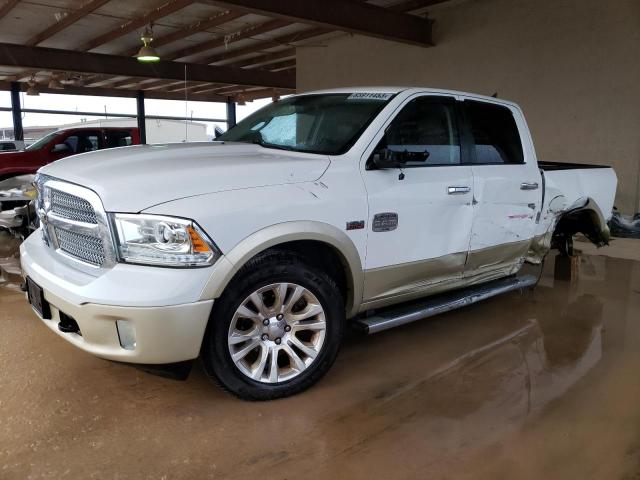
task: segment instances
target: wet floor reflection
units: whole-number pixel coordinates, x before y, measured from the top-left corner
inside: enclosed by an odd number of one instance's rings
[[[587,255],[567,265],[565,259],[549,259],[537,290],[504,295],[473,306],[370,337],[350,335],[331,373],[316,388],[296,397],[276,402],[255,404],[238,401],[213,388],[199,369],[184,383],[161,379],[82,354],[49,334],[31,318],[23,302],[8,301],[5,318],[0,319],[7,340],[0,340],[0,362],[17,367],[0,371],[0,403],[8,414],[0,423],[0,464],[11,465],[7,479],[62,471],[60,456],[47,449],[33,450],[33,444],[56,446],[68,460],[65,467],[78,476],[91,474],[97,462],[113,476],[134,477],[142,471],[151,478],[297,478],[621,478],[640,470],[640,381],[637,374],[640,357],[640,262]],[[25,329],[30,333],[27,348],[36,358],[21,350],[20,343]],[[19,370],[32,372],[27,387]]]

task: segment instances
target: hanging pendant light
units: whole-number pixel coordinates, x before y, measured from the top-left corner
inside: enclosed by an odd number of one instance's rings
[[[153,34],[152,27],[153,26],[149,25],[144,32],[140,38],[143,44],[136,56],[139,61],[145,63],[152,63],[160,61],[160,58],[156,50],[151,45],[154,39]]]

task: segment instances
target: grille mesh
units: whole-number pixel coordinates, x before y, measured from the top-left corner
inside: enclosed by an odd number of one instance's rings
[[[62,191],[51,189],[51,211],[64,218],[76,221],[93,224],[97,224],[97,218],[94,210],[91,204],[86,200]]]
[[[70,255],[93,265],[100,266],[104,263],[106,258],[104,248],[101,240],[92,236],[71,231],[55,227],[55,233],[60,249]]]

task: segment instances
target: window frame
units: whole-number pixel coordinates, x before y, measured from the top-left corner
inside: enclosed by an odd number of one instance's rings
[[[441,95],[429,93],[415,95],[408,98],[396,109],[384,127],[382,136],[368,157],[365,166],[365,170],[372,170],[371,165],[371,160],[381,143],[386,139],[387,131],[391,126],[395,120],[403,111],[407,107],[414,101],[426,99],[435,103],[453,106],[453,113],[455,117],[455,122],[458,132],[460,151],[460,162],[453,164],[440,164],[404,165],[401,169],[422,168],[433,168],[450,167],[469,166],[471,159],[470,155],[472,151],[471,147],[476,148],[473,139],[469,135],[462,109],[461,101],[455,96],[449,94]]]
[[[458,101],[460,113],[463,119],[464,126],[469,143],[468,161],[471,166],[520,166],[527,165],[527,154],[522,134],[518,120],[512,109],[508,105],[472,98],[464,98]],[[468,105],[473,104],[485,105],[494,108],[501,108],[509,112],[513,121],[519,140],[522,153],[522,162],[502,162],[480,163],[476,162],[476,147],[475,138],[473,134],[473,127],[467,111]]]

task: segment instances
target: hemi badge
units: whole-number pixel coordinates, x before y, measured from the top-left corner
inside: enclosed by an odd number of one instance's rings
[[[365,229],[365,224],[364,220],[359,220],[361,221],[351,221],[346,223],[346,231],[353,230]]]

